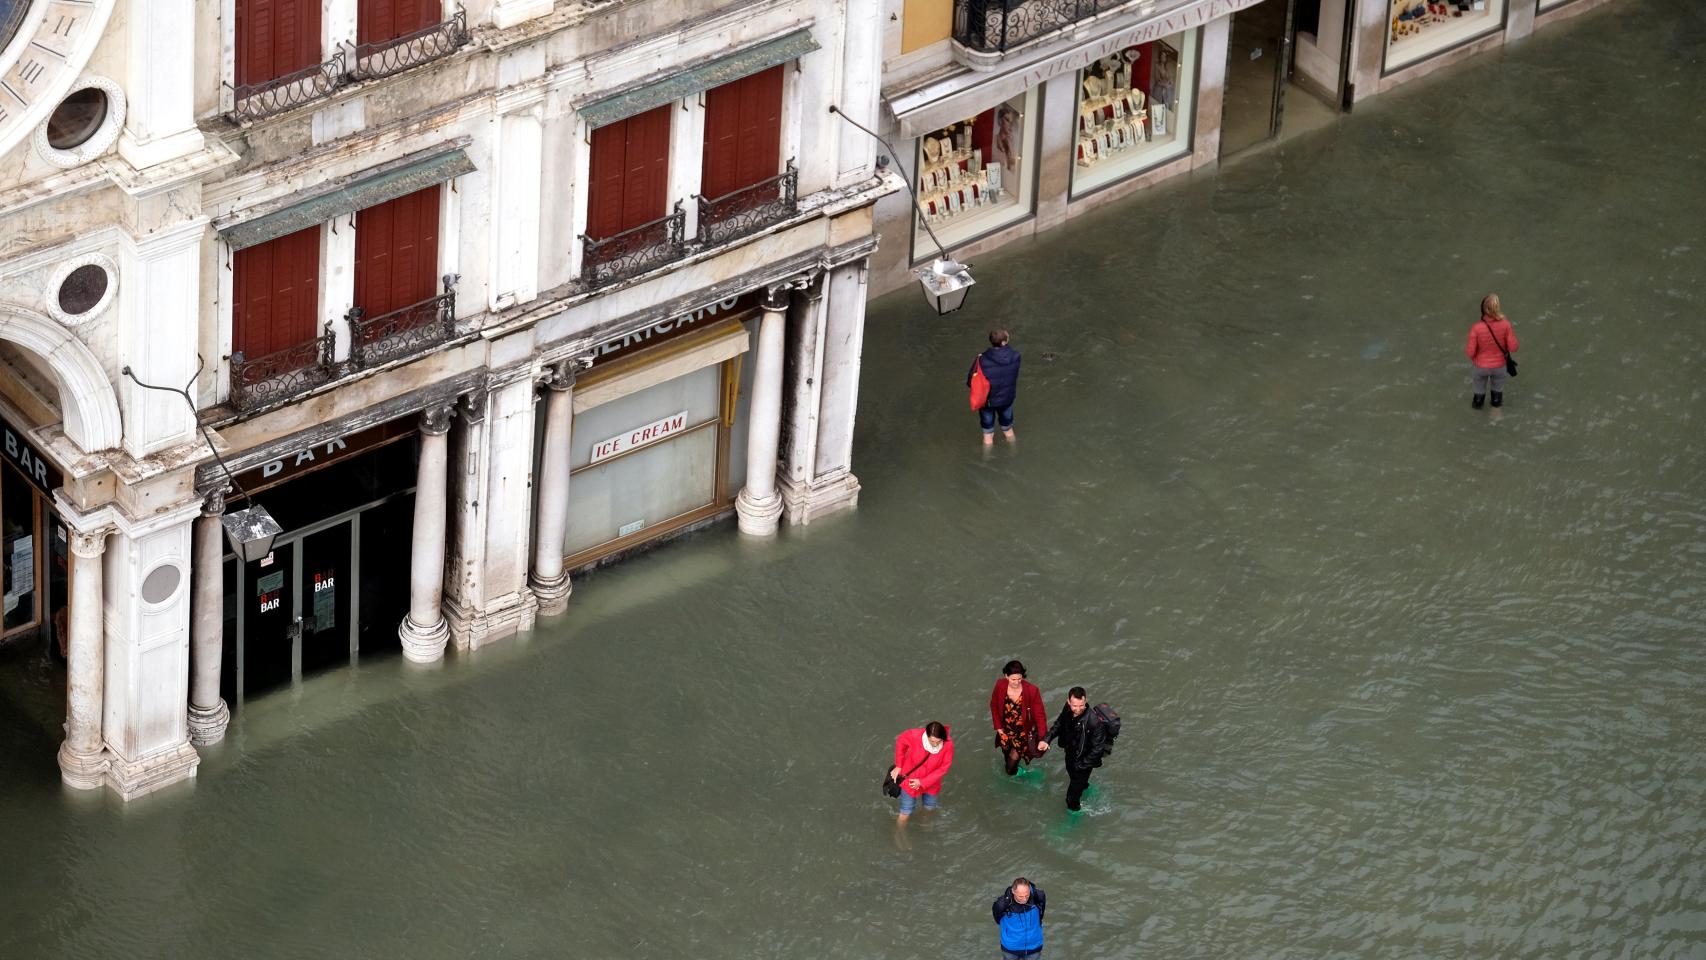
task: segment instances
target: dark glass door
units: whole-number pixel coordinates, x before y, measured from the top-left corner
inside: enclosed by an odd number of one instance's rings
[[[300,542],[300,577],[299,581],[301,669],[304,674],[349,663],[353,645],[350,595],[355,583],[352,561],[352,520],[304,537]]]
[[[401,649],[397,629],[408,612],[409,564],[414,498],[411,493],[393,498],[362,513],[359,518],[359,556],[362,580],[358,604],[359,616],[359,651],[364,657]]]
[[[244,581],[243,654],[241,662],[244,698],[290,684],[295,672],[295,641],[299,627],[296,582],[293,566],[297,544],[290,542],[276,544],[268,556],[246,566]]]
[[[1289,52],[1289,28],[1292,0],[1265,0],[1233,14],[1223,104],[1220,154],[1224,157],[1270,139],[1278,133],[1283,111],[1283,99]]]

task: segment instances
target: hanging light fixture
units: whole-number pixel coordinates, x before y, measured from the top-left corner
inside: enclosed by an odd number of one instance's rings
[[[920,202],[909,178],[903,175],[902,179],[919,215],[919,221],[938,250],[939,256],[926,266],[915,270],[927,301],[938,315],[944,316],[961,308],[974,281],[968,264],[963,264],[950,257],[930,226],[928,218],[922,215]],[[829,105],[829,111],[840,116],[850,124],[880,142],[898,166],[900,161],[893,148],[885,139],[852,119],[833,105]]]
[[[200,423],[199,414],[187,388],[175,388],[149,384],[138,379],[127,364],[120,372],[142,388],[178,394],[189,406],[206,443],[224,474],[243,499],[246,506],[240,510],[222,514],[220,521],[232,550],[246,562],[253,562],[265,558],[271,551],[273,542],[282,531],[280,524],[262,507],[253,503],[224,462],[205,425]],[[194,385],[202,370],[203,365],[198,354],[198,369],[189,382]]]

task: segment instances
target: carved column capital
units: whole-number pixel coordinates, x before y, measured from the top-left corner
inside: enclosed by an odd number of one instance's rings
[[[112,527],[104,526],[91,531],[71,530],[70,535],[72,552],[77,556],[85,558],[98,558],[104,553],[106,537],[114,532]]]
[[[487,402],[487,391],[483,388],[458,396],[456,404],[456,412],[465,422],[471,424],[484,421]]]
[[[575,385],[577,373],[581,365],[576,359],[566,359],[550,366],[545,369],[539,383],[548,390],[557,391],[570,390]]]
[[[225,511],[225,498],[231,492],[229,487],[221,486],[210,489],[204,495],[201,517],[220,517]]]
[[[788,307],[790,291],[790,285],[779,285],[766,288],[760,304],[762,311],[776,313],[785,313]]]
[[[419,430],[423,435],[434,436],[441,436],[448,432],[455,407],[451,404],[429,406],[421,411],[419,422]]]

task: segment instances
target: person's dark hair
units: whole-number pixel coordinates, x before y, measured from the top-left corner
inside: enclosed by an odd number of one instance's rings
[[[1001,675],[1006,677],[1016,673],[1024,677],[1028,675],[1022,663],[1016,659],[1010,661],[1002,668]]]
[[[1007,330],[1003,329],[996,329],[989,332],[988,339],[992,347],[999,347],[1007,345],[1009,341],[1009,334]]]
[[[942,723],[935,721],[931,721],[925,725],[925,732],[927,737],[944,740],[948,738],[947,730]]]
[[[1070,689],[1068,693],[1068,698],[1087,700],[1087,694],[1084,688],[1080,686],[1075,686]]]

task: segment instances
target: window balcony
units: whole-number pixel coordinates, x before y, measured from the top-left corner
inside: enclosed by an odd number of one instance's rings
[[[345,315],[350,335],[350,356],[341,362],[335,358],[337,336],[329,322],[322,334],[310,341],[252,359],[237,351],[230,356],[230,406],[245,413],[280,404],[346,377],[391,363],[423,356],[453,339],[456,335],[454,286],[459,277],[453,273],[442,278],[445,293],[369,319],[361,307],[352,307]]]
[[[226,119],[235,124],[254,121],[282,113],[330,96],[349,81],[343,52],[339,51],[326,61],[264,82],[233,87],[226,85],[232,92],[232,109],[226,113]]]
[[[956,57],[973,70],[993,70],[1006,56],[1037,46],[1078,26],[1112,13],[1127,12],[1148,15],[1171,4],[1164,0],[954,0],[952,34]]]
[[[449,19],[390,40],[359,44],[354,47],[354,63],[350,72],[350,80],[356,81],[386,77],[449,55],[469,41],[470,35],[467,27],[465,11],[460,8]]]
[[[698,213],[698,245],[705,247],[717,246],[742,238],[795,215],[799,206],[797,196],[798,173],[793,160],[789,160],[783,173],[713,199],[694,195]]]
[[[685,237],[685,209],[679,200],[671,214],[661,218],[601,239],[580,235],[583,246],[581,274],[581,283],[584,289],[595,289],[637,276],[684,257],[687,253]]]

